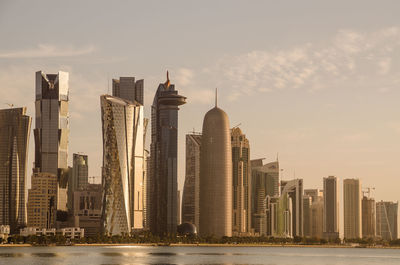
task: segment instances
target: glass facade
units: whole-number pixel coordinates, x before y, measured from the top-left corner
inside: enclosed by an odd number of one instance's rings
[[[25,196],[27,173],[26,171],[31,121],[31,117],[26,115],[26,108],[13,108],[0,110],[0,225],[10,225],[11,232],[15,232],[20,227],[26,225],[27,216],[26,215],[26,194]]]

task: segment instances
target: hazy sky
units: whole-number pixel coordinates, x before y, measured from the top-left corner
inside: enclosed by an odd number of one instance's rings
[[[158,84],[165,81],[165,71],[169,69],[171,80],[181,94],[188,97],[187,104],[182,106],[179,115],[179,180],[182,187],[184,177],[185,133],[194,130],[201,131],[203,116],[214,104],[214,88],[219,87],[219,106],[227,112],[232,126],[239,124],[251,142],[251,158],[267,157],[266,162],[275,160],[278,152],[284,179],[304,178],[305,188],[322,187],[322,178],[331,175],[343,178],[360,178],[364,187],[375,187],[376,200],[398,200],[400,183],[400,1],[247,1],[58,1],[1,1],[0,7],[0,108],[6,108],[5,103],[28,107],[29,115],[34,116],[34,72],[40,70],[53,74],[60,70],[70,72],[70,164],[73,152],[83,152],[89,155],[90,176],[100,176],[102,146],[99,96],[108,92],[108,80],[122,76],[133,76],[145,80],[145,116],[150,117],[150,105]],[[31,136],[30,151],[30,168],[33,161],[34,142]]]

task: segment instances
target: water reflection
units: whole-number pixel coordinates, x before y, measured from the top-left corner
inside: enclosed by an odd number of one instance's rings
[[[40,257],[53,258],[58,256],[58,254],[56,253],[31,253],[31,256],[36,257]]]
[[[21,253],[0,253],[0,257],[9,258],[19,258],[23,257],[23,254]]]

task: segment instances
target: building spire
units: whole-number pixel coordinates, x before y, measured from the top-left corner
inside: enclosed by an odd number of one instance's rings
[[[165,83],[164,84],[165,88],[167,88],[168,89],[170,85],[169,75],[169,71],[167,69],[167,79]]]
[[[218,90],[216,87],[215,92],[215,107],[217,107],[218,97]]]

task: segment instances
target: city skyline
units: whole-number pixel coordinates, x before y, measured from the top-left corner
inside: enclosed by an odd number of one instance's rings
[[[376,201],[399,201],[396,186],[398,179],[398,168],[400,125],[397,100],[400,96],[398,72],[400,65],[400,19],[392,12],[399,3],[394,2],[391,8],[367,1],[348,3],[316,4],[308,0],[303,3],[255,3],[251,4],[222,2],[217,4],[194,4],[190,6],[183,2],[157,3],[158,9],[142,3],[112,5],[99,1],[96,5],[115,11],[109,14],[98,9],[92,19],[96,26],[85,20],[94,2],[84,3],[72,16],[62,15],[59,9],[72,10],[76,5],[67,3],[47,4],[48,8],[43,10],[36,4],[4,1],[0,5],[0,33],[7,37],[0,49],[0,103],[4,109],[8,103],[27,108],[27,115],[35,118],[35,71],[42,70],[47,73],[69,72],[69,127],[68,166],[72,165],[72,153],[86,153],[90,158],[89,177],[99,183],[101,178],[101,121],[97,97],[113,92],[114,76],[139,76],[145,80],[145,89],[138,79],[144,101],[144,118],[150,118],[150,105],[159,81],[164,79],[164,73],[168,69],[181,94],[188,97],[188,101],[180,115],[178,136],[177,189],[183,191],[185,172],[185,134],[191,131],[201,131],[202,115],[213,105],[213,88],[218,87],[220,92],[220,105],[228,113],[232,126],[242,123],[241,127],[251,143],[251,159],[265,157],[271,163],[279,152],[281,180],[303,179],[303,189],[323,187],[321,179],[334,174],[338,179],[359,178],[365,187],[375,187],[374,196]],[[32,165],[34,161],[34,135],[33,130],[29,142],[29,156],[27,168],[27,190],[30,186]],[[339,231],[343,235],[343,185],[339,182]],[[15,12],[21,12],[25,15],[19,20],[11,16]],[[172,15],[168,21],[161,19],[166,13]],[[132,10],[142,10],[134,16],[130,15]],[[134,32],[133,36],[127,36],[125,31]],[[106,39],[103,32],[111,33]],[[99,17],[109,18],[103,22]],[[161,44],[159,39],[168,40]],[[148,136],[146,149],[150,143]]]

